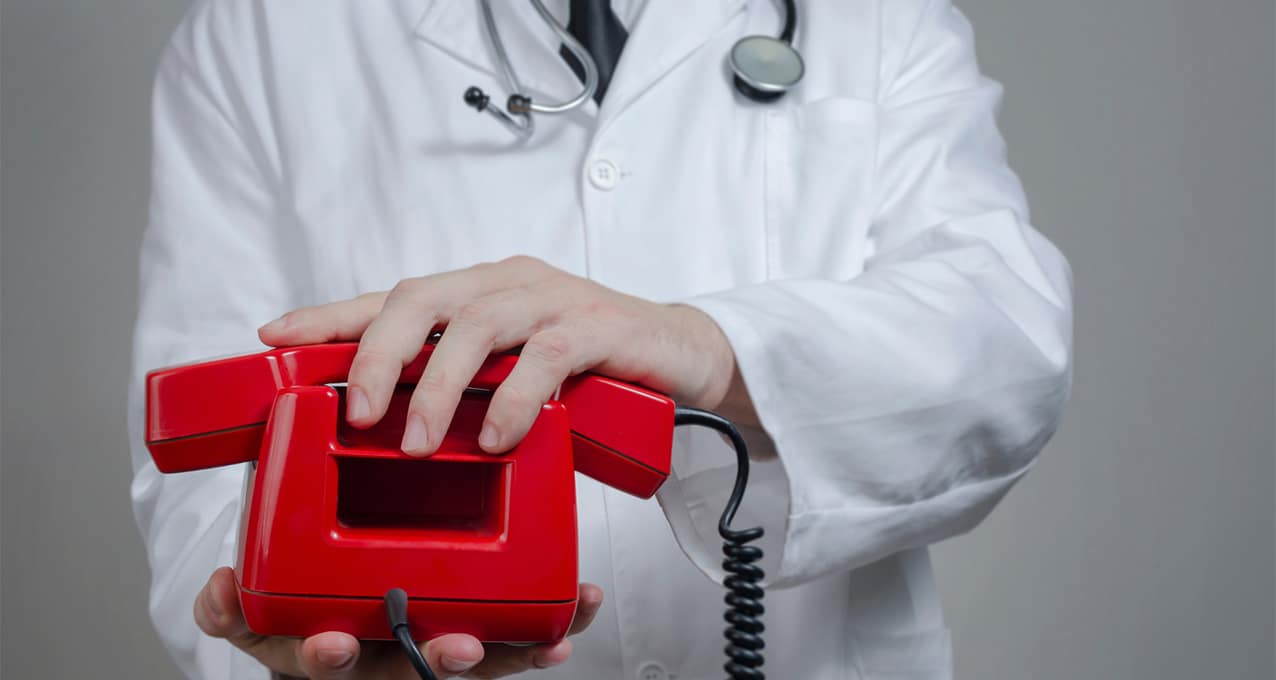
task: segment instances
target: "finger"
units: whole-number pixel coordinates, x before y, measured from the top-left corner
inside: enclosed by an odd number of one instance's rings
[[[579,585],[578,606],[575,616],[569,629],[568,635],[575,635],[585,630],[592,623],[603,603],[604,599],[603,589],[593,584],[583,583]]]
[[[432,669],[440,673],[440,677],[449,677],[467,672],[485,660],[486,652],[484,646],[473,636],[462,634],[449,634],[435,638],[419,646],[423,656]]]
[[[417,357],[430,332],[438,324],[446,324],[465,303],[503,289],[529,283],[532,275],[540,275],[540,269],[524,265],[524,258],[492,264],[483,264],[461,270],[401,281],[388,295],[380,313],[367,325],[349,375],[350,395],[347,419],[354,425],[365,427],[376,423],[384,414],[403,367]],[[410,418],[406,431],[414,440],[429,439],[424,421]]]
[[[511,373],[493,393],[479,439],[480,447],[491,453],[507,451],[523,438],[539,414],[542,405],[550,399],[567,376],[605,359],[604,342],[600,333],[588,331],[580,324],[550,327],[533,335],[527,340]]]
[[[358,640],[349,634],[337,632],[326,632],[308,638],[302,642],[299,653],[300,664],[305,676],[311,680],[341,680],[354,677],[354,670],[360,656],[360,645]]]
[[[224,567],[215,571],[196,599],[194,614],[197,625],[209,636],[225,639],[269,668],[277,672],[294,675],[302,673],[298,658],[299,640],[258,635],[249,629],[243,615],[231,568]]]
[[[533,669],[544,669],[562,664],[569,659],[572,651],[572,644],[570,640],[564,639],[554,643],[540,644],[527,647],[496,644],[489,645],[483,663],[475,668],[474,672],[477,677],[492,678],[520,673]]]
[[[475,671],[482,671],[482,677],[497,677],[521,672],[535,668],[548,668],[565,662],[571,656],[572,648],[570,641],[565,639],[556,643],[528,646],[490,645],[483,663]],[[567,635],[574,635],[584,631],[592,622],[602,605],[604,597],[602,589],[591,583],[583,583],[579,586],[577,611]]]
[[[349,340],[357,340],[380,311],[387,296],[386,292],[376,292],[362,295],[353,299],[294,310],[261,327],[258,332],[262,343],[275,347]]]
[[[360,427],[373,425],[383,416],[403,368],[417,357],[435,324],[439,322],[443,304],[430,298],[428,277],[401,281],[389,294],[379,315],[369,324],[362,337],[349,373],[347,420],[352,424]]]
[[[536,288],[520,286],[499,291],[464,304],[452,318],[432,354],[412,398],[408,418],[419,418],[424,421],[426,437],[413,440],[405,436],[403,451],[414,454],[428,454],[437,449],[449,427],[461,396],[486,358],[492,353],[522,344],[541,326],[553,321],[566,305],[565,296]]]

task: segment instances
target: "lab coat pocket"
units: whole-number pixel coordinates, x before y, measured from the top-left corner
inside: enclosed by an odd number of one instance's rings
[[[946,628],[904,633],[885,633],[860,629],[852,632],[854,659],[854,666],[863,680],[952,680],[952,652],[950,631]]]
[[[878,121],[877,105],[869,100],[838,96],[771,111],[767,121],[766,178],[767,265],[769,278],[811,277],[848,279],[860,271],[865,255],[865,237],[873,213],[874,175]]]

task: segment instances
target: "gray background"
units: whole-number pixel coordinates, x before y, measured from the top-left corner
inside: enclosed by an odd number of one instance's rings
[[[1069,253],[1075,269],[1078,306],[1076,392],[1064,427],[1038,468],[979,530],[937,548],[941,586],[957,642],[958,678],[1273,678],[1274,623],[1273,258],[1276,254],[1273,13],[1271,0],[1070,0],[966,0],[960,3],[976,24],[983,68],[1008,86],[1003,128],[1032,199],[1035,221]],[[2,625],[1,675],[13,679],[73,676],[160,678],[177,675],[150,629],[145,610],[146,564],[130,514],[123,394],[147,185],[149,88],[159,50],[186,5],[178,0],[5,0],[0,17],[3,104],[2,291],[3,314]]]

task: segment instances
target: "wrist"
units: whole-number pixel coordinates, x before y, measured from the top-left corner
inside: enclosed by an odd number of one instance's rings
[[[680,381],[683,393],[672,395],[679,401],[689,406],[711,410],[718,408],[725,400],[731,387],[736,370],[736,363],[734,353],[724,332],[710,316],[695,307],[678,303],[665,305],[677,330],[676,335],[681,340],[677,349],[682,359],[683,374],[688,380]]]

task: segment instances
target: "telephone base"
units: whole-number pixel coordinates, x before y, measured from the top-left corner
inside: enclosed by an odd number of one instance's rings
[[[577,604],[576,600],[519,602],[422,599],[409,597],[408,613],[412,636],[415,640],[424,640],[450,633],[467,633],[484,642],[530,643],[553,642],[565,637],[574,616]],[[382,596],[358,597],[269,593],[244,589],[240,586],[240,600],[247,624],[252,631],[261,635],[307,637],[326,631],[344,632],[364,640],[392,640]]]

